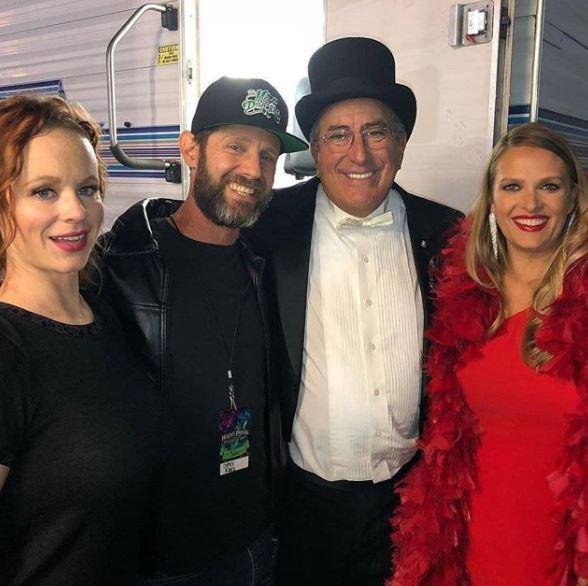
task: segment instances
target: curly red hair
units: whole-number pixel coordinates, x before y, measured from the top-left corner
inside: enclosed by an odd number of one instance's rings
[[[31,94],[20,94],[0,101],[0,182],[0,274],[5,269],[6,251],[15,237],[16,227],[12,207],[11,187],[22,171],[26,146],[35,137],[57,128],[61,128],[71,130],[88,139],[93,148],[98,164],[98,175],[100,190],[104,195],[106,179],[106,167],[99,155],[99,147],[101,135],[100,127],[83,106],[65,100],[56,96],[42,96]]]

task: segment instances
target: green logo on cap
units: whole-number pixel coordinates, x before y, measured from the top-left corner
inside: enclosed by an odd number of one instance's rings
[[[250,115],[262,114],[268,118],[273,117],[278,125],[282,116],[277,106],[278,102],[278,98],[272,94],[269,90],[263,89],[248,89],[245,100],[241,103],[245,115],[252,116]]]

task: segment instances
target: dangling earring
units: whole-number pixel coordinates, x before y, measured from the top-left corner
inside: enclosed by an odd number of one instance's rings
[[[564,237],[568,234],[575,220],[576,214],[577,213],[573,212],[568,216],[568,218],[564,232]]]
[[[494,256],[497,261],[498,259],[498,237],[496,219],[494,212],[490,212],[488,217],[490,232],[492,247]]]

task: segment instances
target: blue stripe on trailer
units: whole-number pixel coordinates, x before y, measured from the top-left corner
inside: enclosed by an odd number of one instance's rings
[[[62,80],[58,79],[56,80],[48,80],[36,82],[29,82],[25,83],[0,86],[0,99],[4,99],[13,95],[24,93],[31,93],[49,95],[57,95],[63,98],[67,98],[64,90]]]

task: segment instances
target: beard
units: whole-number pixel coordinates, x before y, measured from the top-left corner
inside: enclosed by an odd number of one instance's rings
[[[204,215],[216,225],[234,229],[247,228],[252,226],[258,219],[262,212],[267,206],[272,196],[272,191],[262,179],[252,180],[237,174],[227,174],[221,177],[219,181],[215,181],[208,171],[205,153],[203,151],[197,165],[192,193],[193,198]],[[255,193],[247,199],[243,198],[235,202],[229,202],[225,194],[225,190],[230,182],[234,182],[246,187],[254,189]]]

